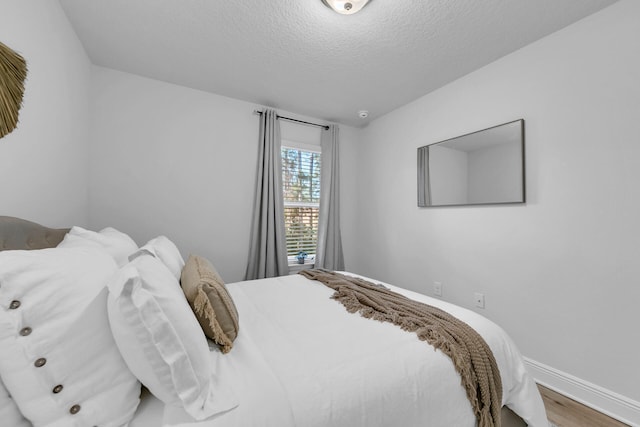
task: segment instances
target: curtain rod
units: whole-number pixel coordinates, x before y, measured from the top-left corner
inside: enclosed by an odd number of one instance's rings
[[[277,119],[280,119],[288,121],[295,122],[311,126],[315,126],[323,128],[328,131],[329,127],[330,126],[310,122],[291,118],[279,115],[276,115]],[[254,114],[261,115],[263,114],[263,111],[258,110],[254,110]]]

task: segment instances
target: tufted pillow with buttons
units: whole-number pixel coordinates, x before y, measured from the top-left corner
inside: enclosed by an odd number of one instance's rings
[[[138,250],[129,256],[129,262],[141,255],[147,254],[158,258],[171,272],[177,279],[180,279],[182,270],[185,264],[184,260],[175,244],[165,236],[158,236],[148,242]]]
[[[206,338],[188,303],[176,278],[159,259],[147,254],[134,259],[109,282],[108,312],[113,336],[129,368],[154,395],[166,404],[179,407],[196,420],[201,420],[236,407],[237,402],[231,390],[221,388],[215,370],[215,357],[220,356],[220,352],[210,353]]]
[[[138,250],[138,246],[132,238],[126,234],[110,227],[105,228],[98,232],[87,230],[81,227],[74,226],[66,235],[57,248],[90,247],[100,247],[110,254],[119,266],[125,265],[128,261],[128,256]]]
[[[26,420],[9,394],[9,393],[1,380],[0,381],[0,420],[3,422],[2,426],[21,427],[30,427],[33,425],[28,421]]]
[[[128,369],[117,348],[110,330],[107,313],[107,282],[118,270],[113,258],[100,248],[59,248],[28,251],[0,251],[0,374],[6,388],[24,416],[36,426],[51,427],[120,426],[130,422],[139,402],[140,384]]]

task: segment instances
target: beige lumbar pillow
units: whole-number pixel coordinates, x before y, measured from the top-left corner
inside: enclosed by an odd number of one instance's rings
[[[209,261],[199,256],[190,255],[181,273],[181,285],[184,293],[196,316],[206,336],[220,345],[223,353],[227,353],[232,349],[233,343],[238,333],[239,326],[237,309],[220,276]]]

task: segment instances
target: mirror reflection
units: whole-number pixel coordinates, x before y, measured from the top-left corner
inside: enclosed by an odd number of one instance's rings
[[[424,207],[486,204],[525,203],[524,166],[524,121],[522,119],[418,148],[418,206]]]

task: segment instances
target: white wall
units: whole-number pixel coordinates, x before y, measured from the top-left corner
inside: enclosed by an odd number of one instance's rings
[[[357,213],[360,220],[354,237],[362,250],[351,265],[354,271],[431,295],[434,280],[442,282],[444,299],[473,309],[473,292],[486,294],[486,309],[480,311],[503,326],[512,335],[525,356],[640,402],[640,372],[637,362],[640,351],[639,313],[640,291],[640,142],[640,1],[625,0],[524,48],[371,123],[363,132]],[[526,119],[527,204],[523,205],[442,208],[416,208],[416,148],[518,118]]]
[[[110,225],[127,232],[140,244],[159,234],[165,234],[176,243],[185,257],[190,253],[199,254],[211,260],[227,282],[243,280],[247,261],[258,146],[258,116],[252,113],[257,105],[100,67],[93,67],[91,170],[90,179],[90,226],[95,229]],[[305,141],[314,139],[313,129],[282,122],[283,138]],[[342,134],[347,158],[350,152],[348,139],[357,135],[347,127]]]
[[[24,57],[27,62],[28,72],[18,126],[14,131],[0,140],[0,215],[17,216],[51,226],[87,225],[88,215],[87,179],[90,63],[58,2],[42,1],[3,0],[0,13],[0,40]]]

